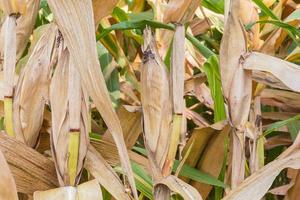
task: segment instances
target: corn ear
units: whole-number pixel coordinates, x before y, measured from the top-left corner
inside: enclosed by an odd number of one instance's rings
[[[143,54],[143,62],[141,70],[141,99],[143,114],[143,123],[144,127],[143,132],[144,134],[145,146],[148,152],[153,179],[156,181],[160,180],[164,176],[162,170],[166,160],[170,144],[169,140],[171,127],[172,113],[171,99],[170,97],[168,73],[167,74],[166,68],[159,55],[157,49],[151,30],[148,26],[144,31],[144,44],[142,48]],[[170,199],[170,190],[165,186],[157,186],[154,191],[154,199]],[[168,176],[169,168],[166,173]]]
[[[232,171],[231,184],[232,188],[236,187],[244,179],[245,171],[245,148],[244,150],[245,142],[245,125],[248,119],[250,108],[252,87],[251,72],[243,69],[241,59],[241,55],[243,55],[247,52],[247,48],[245,32],[242,24],[240,20],[240,10],[244,0],[230,0],[226,8],[225,17],[226,15],[225,22],[224,33],[221,44],[220,51],[220,65],[222,84],[223,91],[225,99],[228,105],[229,119],[233,127],[234,127],[232,135]]]
[[[88,100],[82,90],[81,87],[79,74],[74,67],[74,64],[67,48],[64,48],[60,56],[50,87],[50,103],[52,111],[52,149],[56,166],[59,182],[61,186],[69,185],[76,186],[78,183],[82,171],[84,159],[87,151],[87,147],[89,143],[88,134]]]
[[[129,158],[123,137],[120,123],[112,106],[103,75],[101,72],[97,55],[94,21],[92,4],[92,0],[85,0],[81,1],[75,0],[48,0],[49,5],[56,19],[56,21],[63,35],[71,55],[74,60],[74,64],[80,75],[83,87],[84,87],[96,106],[105,122],[117,145],[122,167],[123,167],[126,174],[134,196],[137,200],[138,197],[132,171],[129,160]]]
[[[45,105],[48,100],[48,96],[51,74],[51,68],[55,60],[54,46],[57,33],[58,30],[56,25],[50,24],[45,31],[37,43],[27,63],[21,73],[15,90],[13,107],[14,119],[14,127],[18,139],[25,142],[28,145],[33,147],[36,146],[39,134],[43,121],[44,111]],[[39,62],[35,61],[39,60]]]

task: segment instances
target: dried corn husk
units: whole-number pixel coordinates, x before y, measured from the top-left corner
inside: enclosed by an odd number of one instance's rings
[[[96,27],[97,28],[100,21],[103,17],[105,17],[110,14],[118,2],[118,0],[112,0],[108,1],[102,0],[93,0],[93,5],[94,19]]]
[[[33,196],[33,200],[88,200],[102,200],[102,194],[100,186],[96,180],[92,180],[84,183],[76,187],[67,186],[49,190],[47,191],[36,191]]]
[[[8,15],[15,14],[25,14],[26,12],[26,4],[27,0],[0,0],[0,7],[4,12],[4,13]]]
[[[77,185],[82,171],[84,159],[87,151],[87,147],[89,143],[88,134],[88,100],[82,91],[80,83],[80,78],[78,73],[74,67],[73,59],[70,55],[67,48],[64,48],[61,54],[51,82],[50,91],[50,102],[52,113],[52,125],[51,144],[54,158],[56,165],[59,182],[61,186],[70,185]]]
[[[126,175],[128,176],[129,183],[135,198],[138,199],[132,171],[130,165],[129,158],[122,134],[120,123],[114,110],[107,90],[104,78],[101,72],[97,55],[96,46],[95,29],[94,24],[92,3],[91,0],[84,0],[80,1],[74,0],[48,0],[49,5],[55,17],[71,55],[74,60],[74,64],[78,71],[79,72],[83,87],[86,89],[88,94],[92,99],[109,129],[116,143],[120,157],[121,163]]]
[[[14,122],[14,128],[16,136],[19,140],[24,141],[28,145],[34,147],[37,143],[38,136],[43,122],[43,117],[45,104],[48,100],[48,96],[51,74],[51,61],[53,56],[53,52],[57,31],[57,26],[53,24],[48,26],[44,33],[37,43],[25,67],[21,72],[16,88],[14,96],[13,110]]]
[[[142,48],[143,52],[143,62],[141,70],[141,99],[143,114],[143,123],[144,127],[143,132],[144,134],[145,146],[148,152],[150,164],[154,181],[162,180],[163,174],[162,169],[166,159],[170,145],[169,141],[172,117],[172,111],[168,76],[165,65],[159,56],[156,45],[151,30],[148,26],[144,31],[144,44]],[[170,190],[165,186],[160,186],[155,188],[154,193],[154,199],[170,199]],[[165,172],[165,176],[169,174],[169,172]]]
[[[17,190],[15,182],[11,172],[2,151],[0,151],[0,169],[1,167],[0,174],[0,180],[1,178],[0,185],[0,199],[11,200],[18,200]]]
[[[143,64],[141,70],[141,100],[143,113],[144,129],[145,142],[147,146],[149,153],[153,154],[157,164],[156,168],[157,167],[161,169],[165,161],[167,151],[168,151],[170,131],[171,127],[172,111],[170,94],[169,87],[169,83],[168,74],[165,66],[158,54],[155,41],[154,42],[150,27],[144,30],[143,60]]]
[[[232,158],[232,172],[231,183],[233,188],[237,186],[244,178],[245,161],[244,140],[245,123],[247,122],[250,108],[252,83],[251,76],[251,72],[244,70],[241,63],[241,55],[246,54],[247,48],[245,34],[240,18],[240,10],[243,0],[230,0],[229,10],[224,14],[227,16],[220,50],[220,64],[222,83],[223,92],[228,105],[229,113],[229,118],[234,128],[232,136],[233,153]]]

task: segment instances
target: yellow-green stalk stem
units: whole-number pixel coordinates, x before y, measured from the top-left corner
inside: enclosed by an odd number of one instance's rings
[[[168,152],[164,166],[162,172],[163,176],[168,176],[172,168],[176,154],[181,132],[182,126],[182,115],[180,114],[174,114],[173,116],[172,131],[170,139],[170,143]]]
[[[12,98],[10,97],[5,97],[4,100],[4,116],[5,126],[5,130],[8,135],[12,137],[15,137],[15,134],[13,126],[13,111]]]
[[[78,130],[76,131],[71,130],[69,133],[70,137],[69,136],[68,154],[68,171],[69,175],[70,185],[75,186],[76,182],[77,172],[78,159],[79,153],[80,135],[80,133]]]

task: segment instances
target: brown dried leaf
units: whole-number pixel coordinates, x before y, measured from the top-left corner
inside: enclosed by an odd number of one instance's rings
[[[105,17],[110,14],[115,6],[118,2],[118,0],[111,0],[107,1],[103,0],[93,0],[93,5],[94,19],[96,27],[97,27],[100,22],[100,20],[104,17]]]
[[[130,200],[129,196],[125,190],[124,186],[118,176],[111,167],[101,155],[99,152],[97,152],[95,148],[91,146],[89,146],[89,147],[86,158],[85,167],[97,180],[114,198],[119,199],[126,200]]]
[[[22,55],[27,45],[28,40],[33,30],[38,12],[40,4],[40,0],[27,0],[26,4],[27,4],[26,14],[22,15],[16,20],[17,26],[16,32],[17,36],[17,59],[19,59]]]
[[[157,187],[162,184],[163,185],[167,186],[169,189],[179,194],[186,200],[202,200],[202,198],[198,191],[190,185],[186,183],[180,179],[174,176],[170,175],[161,180],[155,184],[155,187]]]
[[[1,166],[0,175],[0,199],[11,200],[18,200],[17,190],[14,178],[13,177],[5,158],[1,150],[0,151],[0,168]]]
[[[9,165],[15,180],[18,192],[29,194],[34,194],[32,193],[38,190],[48,190],[58,186],[57,178],[53,161],[52,161],[26,145],[4,134],[0,134],[0,149],[3,153]]]
[[[198,8],[200,1],[198,0],[170,0],[166,6],[164,13],[164,23],[175,22],[180,23],[184,23],[192,19],[197,8]]]
[[[247,55],[243,64],[244,69],[250,70],[254,70],[265,71],[271,73],[277,78],[281,80],[286,86],[295,91],[300,92],[300,82],[298,78],[300,75],[300,67],[297,65],[280,59],[275,57],[260,53],[256,52],[254,52],[248,55]]]

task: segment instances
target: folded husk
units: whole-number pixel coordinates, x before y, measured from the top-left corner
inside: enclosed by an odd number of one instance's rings
[[[28,145],[33,147],[36,145],[40,130],[42,125],[45,105],[48,100],[48,94],[52,69],[51,63],[53,56],[54,47],[57,31],[57,26],[53,24],[48,26],[44,33],[37,43],[27,63],[22,71],[21,71],[14,95],[13,111],[14,117],[14,127],[17,139],[24,141]]]
[[[152,171],[152,176],[155,181],[159,181],[165,175],[169,174],[169,168],[164,172],[162,171],[167,157],[170,143],[169,139],[171,135],[172,107],[171,102],[168,74],[165,66],[158,53],[155,41],[150,28],[146,27],[144,31],[144,44],[142,48],[143,54],[143,61],[141,69],[141,99],[143,114],[143,129],[145,145],[148,152],[148,157]],[[170,190],[165,186],[159,186],[154,188],[154,199],[170,199]]]
[[[250,108],[252,87],[251,72],[243,69],[240,56],[246,54],[247,48],[245,33],[243,26],[240,20],[240,14],[241,4],[243,4],[243,0],[231,0],[227,6],[225,14],[226,18],[223,36],[220,49],[220,65],[223,93],[223,94],[228,105],[229,119],[234,128],[232,135],[232,166],[231,187],[234,188],[244,179],[245,163],[244,139],[245,123],[247,122]]]
[[[138,199],[137,193],[132,170],[130,165],[128,153],[125,145],[119,120],[112,106],[108,91],[101,70],[97,55],[93,10],[91,0],[84,0],[80,1],[74,0],[48,0],[49,5],[55,17],[71,55],[74,60],[74,64],[80,75],[83,87],[86,89],[88,94],[92,99],[105,122],[116,143],[120,157],[121,164],[128,178],[131,189],[135,198]]]
[[[61,54],[51,82],[50,91],[50,101],[52,117],[52,125],[51,144],[53,155],[56,165],[59,182],[61,186],[70,185],[77,185],[81,174],[89,140],[88,135],[88,101],[81,88],[79,75],[75,68],[71,57],[67,48],[64,48]]]

